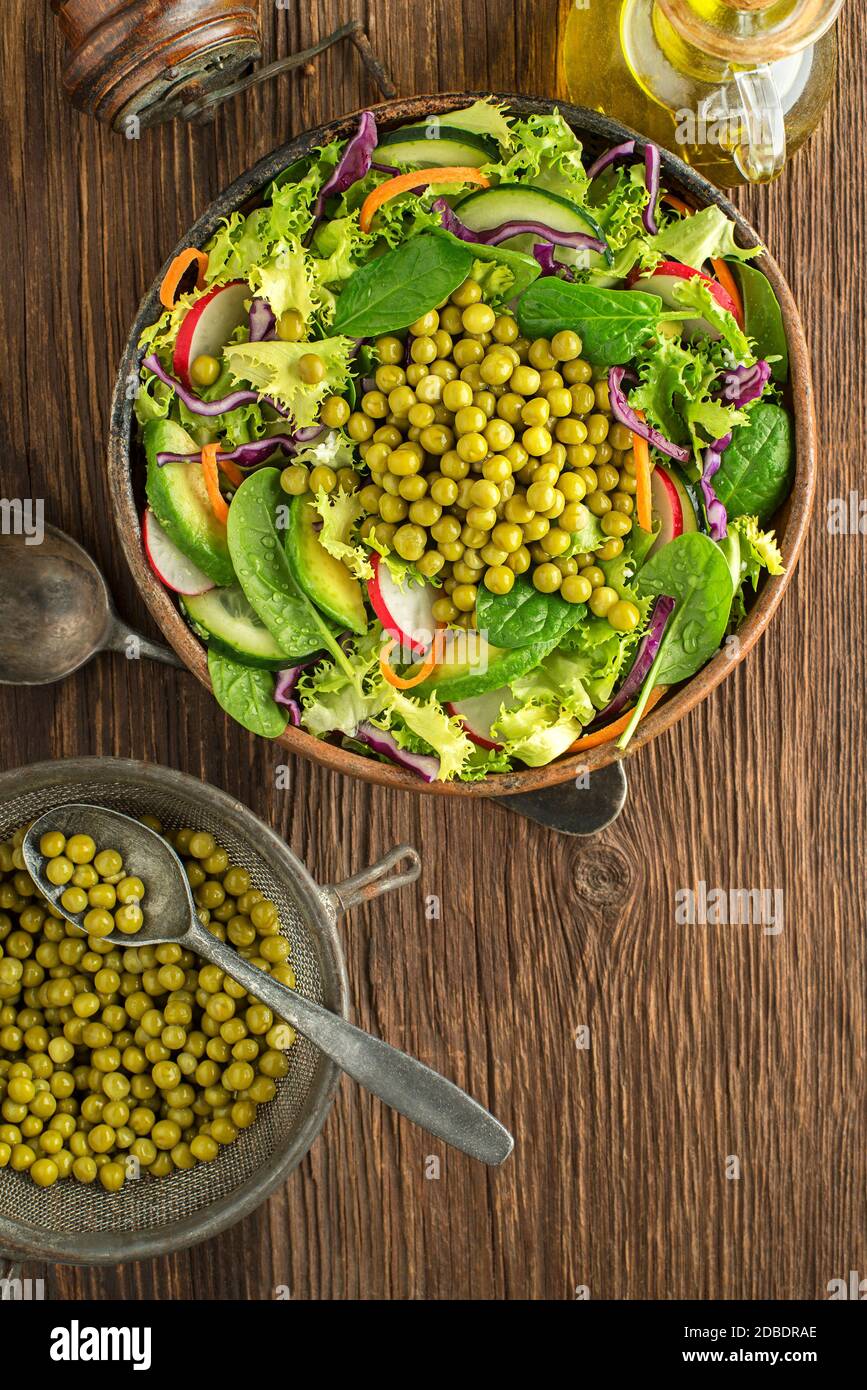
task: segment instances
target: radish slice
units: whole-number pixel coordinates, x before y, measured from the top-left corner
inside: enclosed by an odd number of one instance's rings
[[[167,587],[175,592],[190,596],[204,594],[217,586],[191,561],[187,558],[162,527],[151,510],[147,509],[143,515],[142,534],[145,553],[151,567],[159,580]]]
[[[652,508],[654,517],[660,520],[660,532],[649,553],[650,555],[673,539],[681,535],[684,530],[684,518],[680,495],[674,481],[662,465],[657,465],[651,476]]]
[[[492,738],[491,727],[499,718],[501,709],[505,704],[507,708],[515,703],[514,696],[507,686],[495,690],[454,702],[446,702],[445,706],[450,714],[461,719],[468,737],[476,744],[487,749],[498,749],[503,746]]]
[[[730,295],[718,281],[700,271],[677,262],[667,261],[660,264],[650,276],[642,276],[637,267],[626,280],[629,288],[660,296],[667,307],[674,309],[680,308],[675,295],[675,287],[682,281],[697,278],[705,283],[721,308],[730,313],[741,326],[736,306]],[[719,340],[721,334],[704,317],[700,316],[683,321],[683,335],[689,338],[697,334]]]
[[[251,291],[245,281],[236,281],[217,287],[197,301],[185,315],[176,340],[173,358],[174,370],[188,390],[192,388],[190,369],[197,356],[206,355],[218,358],[234,332],[240,325],[248,323],[249,317],[245,305],[251,298]]]
[[[412,582],[407,578],[403,587],[399,586],[392,576],[387,563],[378,553],[371,556],[373,576],[368,582],[368,598],[384,630],[403,646],[416,653],[424,653],[430,646],[437,626],[431,609],[437,595],[433,586]]]

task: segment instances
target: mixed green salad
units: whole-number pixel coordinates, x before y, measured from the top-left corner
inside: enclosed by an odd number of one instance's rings
[[[160,290],[165,313],[144,332],[136,410],[148,463],[143,539],[150,562],[207,648],[214,695],[227,713],[258,735],[278,737],[288,724],[432,780],[476,780],[617,738],[622,748],[664,689],[693,675],[738,625],[763,572],[781,573],[782,559],[769,523],[791,488],[793,428],[781,395],[789,371],[781,311],[772,289],[718,206],[693,212],[662,187],[659,150],[630,141],[592,161],[558,112],[517,117],[493,99],[386,133],[366,111],[353,137],[314,151],[273,180],[255,210],[232,213],[206,245],[175,260]]]

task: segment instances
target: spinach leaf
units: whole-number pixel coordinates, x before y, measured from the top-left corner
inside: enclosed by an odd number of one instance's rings
[[[780,359],[771,363],[772,376],[776,382],[783,383],[788,379],[789,369],[788,345],[780,306],[773,288],[765,275],[754,267],[739,264],[733,267],[740,284],[744,308],[746,335],[755,340],[759,357]]]
[[[721,467],[714,479],[714,489],[730,515],[757,515],[762,524],[766,523],[784,500],[790,490],[793,470],[793,451],[791,422],[787,411],[777,404],[760,402],[750,410],[748,422],[735,428],[732,434],[732,442],[723,454]]]
[[[518,578],[509,594],[494,595],[484,586],[480,587],[477,602],[477,622],[479,630],[485,633],[489,642],[496,647],[521,648],[537,643],[555,643],[585,616],[585,605],[570,604],[555,594],[542,594],[526,579]]]
[[[733,596],[732,576],[725,555],[709,537],[699,532],[683,534],[669,542],[647,560],[638,573],[635,582],[641,595],[656,597],[666,595],[676,602],[667,623],[655,660],[646,678],[628,726],[618,743],[618,748],[626,747],[642,715],[654,686],[674,684],[689,678],[713,655],[725,635]]]
[[[246,478],[237,491],[230,507],[227,528],[229,550],[238,580],[246,598],[282,650],[292,657],[308,654],[324,646],[339,651],[331,626],[300,590],[292,577],[282,540],[276,524],[277,508],[286,498],[279,484],[279,471],[275,468],[263,468]]]
[[[663,305],[660,297],[636,291],[611,290],[583,284],[573,284],[552,276],[530,285],[518,301],[518,318],[522,333],[531,339],[539,337],[549,338],[562,329],[572,329],[582,338],[584,357],[595,365],[613,366],[629,363],[640,347],[653,333],[662,315]]]
[[[285,730],[289,714],[274,701],[274,673],[266,670],[247,667],[209,648],[208,666],[215,698],[223,710],[246,729],[267,738],[276,738]]]
[[[437,233],[419,233],[397,249],[388,252],[357,270],[349,279],[338,301],[332,333],[356,337],[371,337],[405,328],[446,299],[468,277],[473,261],[472,250]]]
[[[675,600],[675,608],[668,622],[660,649],[661,662],[656,674],[657,683],[673,684],[692,676],[718,648],[724,634],[732,596],[732,582],[728,565],[718,546],[707,536],[698,532],[684,533],[659,549],[640,569],[635,581],[640,593],[654,596],[667,595]]]
[[[505,298],[514,299],[530,286],[540,275],[541,267],[534,257],[526,253],[499,245],[492,246],[481,243],[473,243],[469,248],[472,253],[473,260],[500,265],[511,272],[513,279]],[[434,234],[444,238],[461,248],[465,248],[469,245],[444,229]]]

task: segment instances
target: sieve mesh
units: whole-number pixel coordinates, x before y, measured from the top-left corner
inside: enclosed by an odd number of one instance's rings
[[[159,1179],[143,1174],[138,1181],[128,1180],[119,1193],[106,1193],[98,1183],[86,1186],[71,1179],[41,1190],[26,1177],[7,1168],[0,1170],[0,1218],[61,1237],[86,1232],[127,1233],[167,1231],[242,1189],[270,1160],[288,1148],[302,1122],[309,1119],[310,1101],[324,1064],[320,1052],[300,1035],[288,1053],[289,1069],[271,1102],[259,1107],[256,1123],[209,1163]],[[143,768],[144,783],[126,775],[58,781],[61,764],[51,782],[3,799],[0,805],[0,837],[8,838],[17,827],[65,801],[88,801],[134,815],[155,814],[167,829],[189,826],[211,832],[235,862],[250,871],[253,886],[275,901],[279,909],[282,934],[288,938],[300,993],[331,1008],[339,1007],[337,1000],[325,998],[324,981],[334,979],[333,948],[304,900],[307,883],[290,851],[280,843],[269,843],[260,822],[245,808],[207,786],[157,768]],[[160,773],[171,784],[159,786]]]

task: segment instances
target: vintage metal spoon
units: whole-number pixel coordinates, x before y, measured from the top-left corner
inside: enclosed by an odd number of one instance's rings
[[[69,535],[46,523],[40,544],[29,544],[25,535],[0,533],[0,684],[37,685],[62,680],[103,650],[122,651],[133,657],[146,656],[181,669],[183,664],[173,651],[134,632],[117,616],[106,582],[93,560]]]
[[[474,1100],[427,1066],[368,1034],[265,974],[212,934],[199,921],[187,876],[176,853],[161,836],[130,817],[100,806],[80,803],[56,807],[36,820],[25,836],[22,850],[27,869],[43,894],[72,923],[83,931],[82,916],[68,913],[59,901],[64,888],[51,884],[44,872],[46,861],[39,849],[41,834],[53,829],[68,837],[76,833],[89,834],[99,847],[118,849],[129,869],[147,884],[144,927],[134,936],[114,933],[104,939],[121,946],[174,942],[212,962],[310,1040],[352,1078],[424,1129],[469,1155],[493,1166],[502,1163],[512,1151],[514,1141],[506,1129]]]

